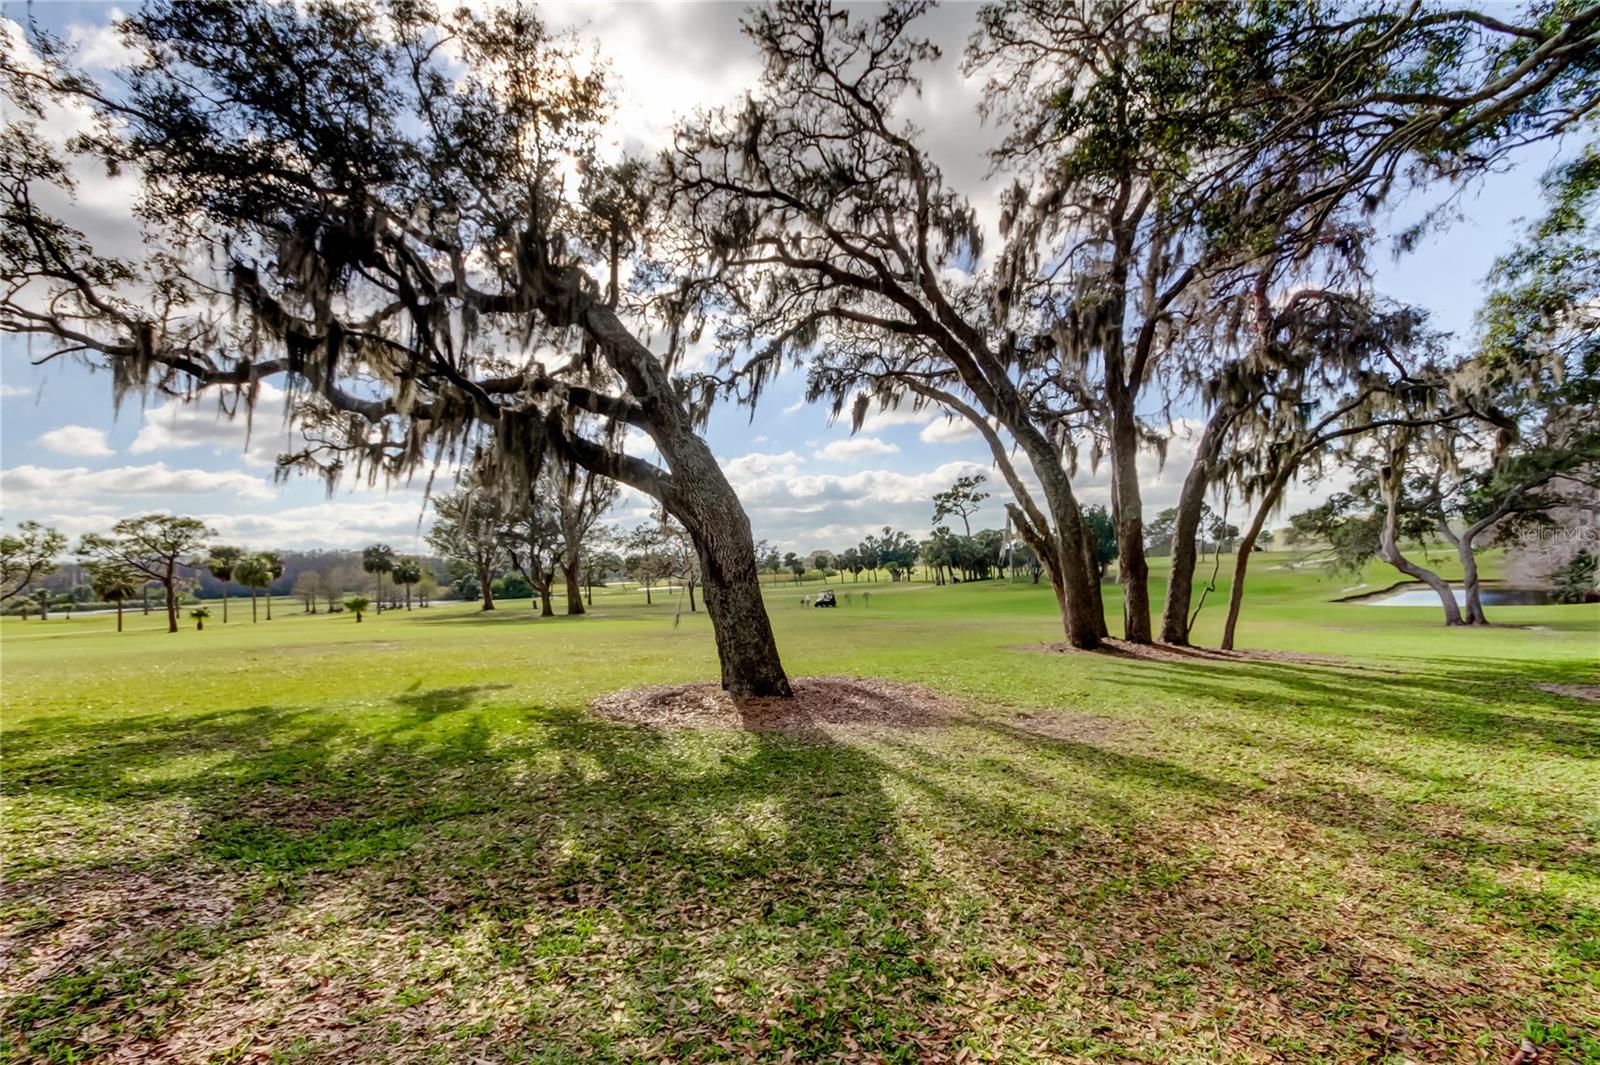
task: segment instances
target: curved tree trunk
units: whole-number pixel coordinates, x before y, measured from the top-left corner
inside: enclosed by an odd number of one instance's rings
[[[1385,512],[1380,537],[1379,555],[1386,562],[1402,573],[1427,584],[1440,598],[1446,626],[1458,626],[1464,623],[1453,591],[1447,583],[1435,573],[1411,561],[1399,550],[1398,529],[1401,480],[1405,472],[1399,464],[1391,462],[1379,471],[1379,485]]]
[[[1267,518],[1275,508],[1290,477],[1285,473],[1272,483],[1257,508],[1251,523],[1240,542],[1236,557],[1229,597],[1229,606],[1220,648],[1226,650],[1234,650],[1237,624],[1242,605],[1245,579],[1251,554]]]
[[[1461,606],[1463,623],[1469,625],[1489,625],[1484,612],[1481,599],[1481,581],[1472,539],[1477,527],[1470,527],[1464,535],[1459,536],[1450,528],[1447,515],[1439,514],[1438,523],[1441,534],[1456,549],[1463,571],[1464,602]]]
[[[1040,510],[1023,482],[994,426],[971,406],[950,393],[923,385],[912,385],[915,390],[965,417],[987,442],[996,465],[1014,494],[1017,510],[1012,514],[1021,529],[1024,520],[1033,527],[1033,536],[1029,541],[1037,556],[1050,568],[1067,641],[1082,650],[1097,648],[1107,632],[1091,545],[1087,541],[1080,508],[1055,446],[1029,420],[1014,396],[1009,405],[996,395],[992,409],[1009,415],[1001,420],[1028,459],[1038,479],[1050,517]]]
[[[704,601],[714,632],[721,665],[721,686],[736,698],[787,697],[793,694],[781,662],[762,596],[753,539],[747,515],[706,443],[690,432],[664,442],[660,449],[672,464],[674,485],[663,502],[690,535],[700,561]]]
[[[1211,478],[1212,467],[1224,428],[1232,413],[1220,407],[1210,418],[1197,446],[1194,460],[1181,489],[1172,539],[1170,572],[1162,618],[1160,640],[1165,643],[1181,646],[1190,645],[1190,619],[1195,571],[1199,561],[1198,534]]]

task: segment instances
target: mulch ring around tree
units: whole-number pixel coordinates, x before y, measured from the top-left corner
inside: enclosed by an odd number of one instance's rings
[[[612,720],[669,729],[699,729],[708,728],[815,733],[857,729],[925,729],[972,719],[957,701],[919,686],[866,677],[824,676],[791,678],[794,698],[733,699],[715,683],[650,686],[613,692],[595,699],[590,708],[598,715]]]

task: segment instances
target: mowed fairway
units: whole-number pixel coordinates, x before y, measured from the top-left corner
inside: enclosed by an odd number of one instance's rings
[[[880,676],[920,684],[962,703],[965,717],[936,727],[777,732],[663,730],[610,723],[586,710],[592,697],[618,688],[716,677],[706,619],[630,592],[598,596],[592,616],[538,620],[516,601],[487,616],[462,603],[366,618],[306,616],[281,599],[273,623],[249,624],[248,602],[174,636],[135,612],[120,637],[107,617],[4,623],[4,1057],[11,1061],[1085,1061],[1504,1062],[1524,1035],[1544,1045],[1546,1061],[1600,1061],[1600,706],[1538,686],[1599,684],[1600,607],[1491,608],[1495,629],[1445,632],[1433,610],[1331,603],[1347,580],[1258,557],[1240,644],[1343,660],[1153,661],[1026,649],[1061,636],[1045,587],[833,584],[852,599],[835,611],[801,609],[801,588],[774,588],[768,600],[791,674]],[[1199,636],[1214,643],[1227,589],[1208,601]]]

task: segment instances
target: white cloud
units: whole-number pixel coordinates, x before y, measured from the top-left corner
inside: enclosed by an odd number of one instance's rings
[[[433,510],[420,493],[378,500],[346,501],[335,500],[263,513],[207,513],[201,518],[218,532],[218,539],[256,547],[295,547],[356,548],[376,542],[386,542],[404,552],[427,550],[423,537],[433,520]]]
[[[928,408],[913,410],[909,404],[880,410],[874,401],[867,413],[858,432],[875,433],[892,427],[911,425],[924,425],[936,417],[936,412]],[[854,402],[845,404],[842,409],[844,418],[848,419]]]
[[[92,70],[107,72],[129,66],[139,59],[140,53],[127,45],[114,26],[125,16],[120,9],[113,7],[104,12],[107,22],[92,26],[77,24],[68,27],[67,42],[77,50],[76,57],[79,64]]]
[[[145,411],[143,424],[129,447],[130,454],[146,454],[198,447],[210,447],[213,453],[221,455],[242,455],[247,465],[264,468],[274,467],[277,455],[294,449],[295,436],[286,423],[286,392],[270,383],[262,383],[253,412],[242,410],[231,417],[219,407],[217,395],[204,395],[189,402],[173,401]]]
[[[20,386],[5,384],[0,384],[0,398],[18,397],[32,394],[30,389]]]
[[[965,418],[942,418],[930,422],[921,429],[919,439],[925,443],[957,443],[977,438],[978,434],[977,429]]]
[[[826,460],[839,461],[849,461],[872,455],[892,454],[899,451],[898,446],[871,436],[856,436],[834,441],[819,450],[818,457]]]
[[[0,493],[4,494],[8,509],[46,516],[59,511],[69,511],[86,502],[103,504],[117,502],[129,497],[166,497],[225,493],[239,500],[264,501],[275,499],[276,494],[270,483],[242,471],[216,471],[169,468],[164,462],[147,465],[116,467],[94,471],[84,467],[54,468],[26,465],[0,471]],[[148,505],[141,501],[133,506]]]
[[[743,485],[764,483],[770,480],[781,480],[791,478],[798,475],[799,466],[805,461],[794,450],[776,454],[762,453],[751,453],[732,459],[721,460],[720,464],[730,483],[738,490]]]
[[[103,457],[115,454],[114,450],[108,446],[106,431],[82,425],[65,425],[39,435],[38,441],[43,447],[61,454],[82,457]]]

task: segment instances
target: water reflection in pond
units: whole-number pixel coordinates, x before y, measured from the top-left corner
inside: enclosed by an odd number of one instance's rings
[[[1427,586],[1407,586],[1393,591],[1351,600],[1362,605],[1422,607],[1440,605],[1439,596]],[[1481,600],[1485,607],[1496,606],[1550,605],[1554,602],[1550,592],[1543,589],[1486,587],[1481,590]],[[1459,605],[1465,605],[1465,592],[1459,587],[1453,587],[1454,597]]]

